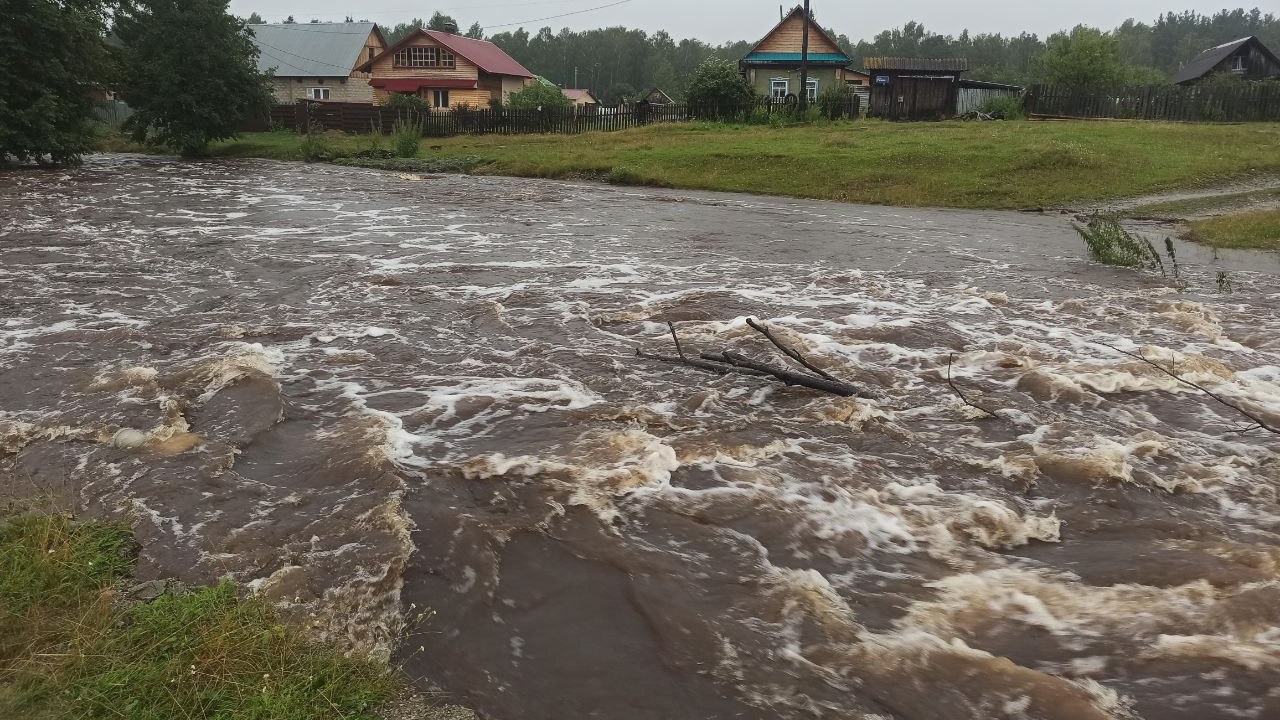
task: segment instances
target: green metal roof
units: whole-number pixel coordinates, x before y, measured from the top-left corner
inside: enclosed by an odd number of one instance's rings
[[[751,63],[801,63],[801,53],[754,52],[749,54],[744,58],[744,62]],[[841,53],[809,53],[808,58],[809,63],[836,63],[844,65],[851,62],[850,58]]]

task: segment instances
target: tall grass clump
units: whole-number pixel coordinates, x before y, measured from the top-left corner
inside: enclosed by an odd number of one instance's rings
[[[1027,115],[1022,98],[1013,94],[1006,94],[992,97],[982,104],[980,110],[984,113],[1007,120],[1019,120],[1026,119]]]
[[[1075,229],[1082,237],[1092,258],[1103,264],[1163,271],[1162,259],[1150,241],[1126,231],[1115,217],[1095,216],[1085,225],[1074,224]]]
[[[253,720],[375,719],[374,709],[390,695],[392,679],[384,666],[369,660],[346,657],[335,648],[313,642],[281,623],[267,600],[239,598],[232,583],[163,595],[151,602],[131,605],[119,600],[133,564],[133,539],[127,528],[111,524],[77,523],[59,516],[18,518],[0,526],[0,718],[171,720],[175,718],[230,718]]]
[[[412,158],[417,156],[423,132],[423,125],[420,119],[410,120],[401,116],[393,125],[391,136],[391,143],[393,151],[396,157],[405,158]]]

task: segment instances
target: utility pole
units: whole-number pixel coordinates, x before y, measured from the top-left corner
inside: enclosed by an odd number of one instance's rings
[[[802,42],[800,76],[800,91],[798,95],[798,109],[802,112],[806,110],[808,105],[808,52],[809,40],[810,6],[809,0],[804,0],[802,32]]]
[[[578,88],[578,68],[575,64],[574,69],[574,77],[573,88]]]

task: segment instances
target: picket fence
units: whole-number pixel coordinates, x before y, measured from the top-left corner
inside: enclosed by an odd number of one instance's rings
[[[540,133],[573,134],[595,131],[616,131],[650,124],[695,121],[794,120],[795,108],[784,103],[760,102],[727,106],[678,104],[623,106],[619,108],[591,108],[519,109],[499,108],[420,111],[355,103],[301,100],[294,104],[272,106],[268,115],[254,119],[241,128],[246,131],[285,129],[303,133],[316,129],[335,130],[352,133],[391,132],[398,122],[418,124],[424,136],[439,137],[469,134],[533,134]],[[860,110],[860,98],[854,94],[844,103],[821,110],[828,117],[856,117]]]

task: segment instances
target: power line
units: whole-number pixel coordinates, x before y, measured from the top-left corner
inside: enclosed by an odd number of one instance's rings
[[[633,0],[618,0],[611,3],[590,8],[539,18],[515,22],[499,24],[481,25],[486,30],[519,26],[583,14],[626,4]],[[354,32],[314,29],[306,27],[314,23],[282,23],[272,25],[298,32],[309,32],[321,34],[331,34],[354,35],[363,34]],[[494,5],[490,6],[473,6],[465,8],[446,8],[450,10],[467,9],[476,9],[482,7],[513,7],[517,5]],[[557,2],[536,3],[526,3],[522,5],[552,4],[560,4]],[[365,13],[385,15],[391,11],[379,13]]]
[[[281,53],[307,61],[334,68],[343,69],[343,66],[331,62],[319,60],[278,48],[255,38],[256,43]],[[277,56],[276,58],[300,71],[305,71],[305,69],[283,60]],[[341,75],[349,75],[350,70],[348,67]]]
[[[508,3],[481,5],[474,5],[440,8],[433,9],[441,12],[520,7],[544,5],[563,5],[587,2],[591,0],[539,0],[532,2]],[[370,12],[366,11],[358,14],[362,16],[374,16],[401,15],[418,11],[422,8],[405,8]],[[290,23],[290,25],[298,25],[300,30],[313,23],[307,22]],[[271,17],[292,17],[293,14],[284,15],[276,14]],[[307,15],[311,13],[303,12],[299,14]],[[323,32],[316,30],[311,30],[311,32]]]
[[[511,23],[484,26],[485,30],[523,25],[541,22],[570,16],[577,15],[626,4],[633,0],[618,0],[617,2],[577,11],[535,19]]]

